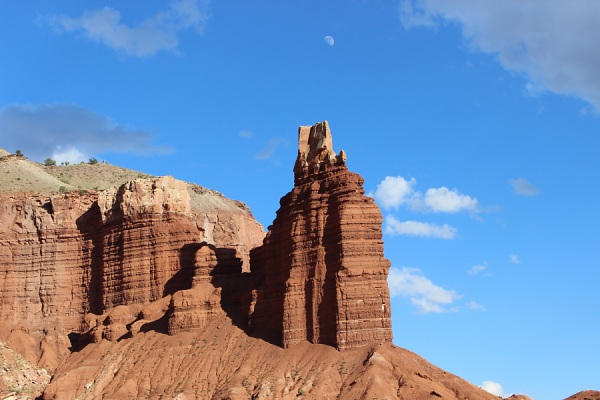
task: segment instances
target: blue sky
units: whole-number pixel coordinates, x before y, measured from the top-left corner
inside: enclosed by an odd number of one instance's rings
[[[418,353],[439,366],[497,394],[524,393],[537,400],[563,398],[585,389],[600,389],[600,323],[595,313],[600,305],[600,244],[598,202],[600,174],[600,49],[592,38],[600,37],[600,3],[594,0],[546,1],[379,0],[313,1],[90,1],[37,1],[0,3],[0,147],[41,161],[47,157],[73,162],[94,158],[156,175],[170,175],[205,186],[247,203],[265,228],[273,221],[280,197],[292,188],[298,126],[329,120],[336,150],[346,150],[349,168],[365,177],[365,190],[376,199],[384,214],[385,251],[393,266],[390,275],[395,343]]]

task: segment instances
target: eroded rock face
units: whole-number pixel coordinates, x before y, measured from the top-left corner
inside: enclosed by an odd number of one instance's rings
[[[288,347],[304,340],[333,346],[341,350],[356,348],[374,341],[387,342],[392,340],[389,293],[386,279],[390,264],[384,257],[381,228],[382,218],[378,207],[372,199],[364,195],[363,180],[359,175],[349,171],[345,164],[345,152],[338,155],[333,151],[331,134],[326,121],[313,126],[299,128],[299,154],[294,168],[295,188],[280,200],[281,206],[262,246],[251,253],[252,273],[261,276],[264,285],[259,289],[251,321],[251,330],[275,343]]]
[[[264,235],[262,228],[245,207],[212,192],[194,193],[196,202],[203,205],[204,209],[193,208],[187,183],[168,177],[130,181],[118,188],[100,192],[70,192],[49,197],[22,193],[0,194],[0,337],[5,338],[12,347],[29,355],[29,359],[43,367],[54,368],[69,354],[68,349],[72,344],[66,336],[70,333],[81,333],[101,323],[112,328],[100,331],[100,337],[113,340],[128,332],[125,326],[133,318],[120,316],[92,322],[90,314],[102,316],[116,307],[149,304],[182,290],[190,289],[195,271],[196,244],[208,241],[218,248],[228,250],[241,271],[242,260],[247,259],[249,250],[260,243]]]
[[[130,399],[134,398],[167,399],[233,399],[237,400],[258,399],[266,400],[325,399],[356,400],[389,399],[394,400],[407,399],[498,400],[499,398],[467,382],[428,363],[417,355],[388,343],[367,345],[361,348],[340,352],[328,346],[314,345],[304,342],[289,348],[283,349],[247,335],[232,324],[230,319],[217,314],[204,329],[180,333],[174,336],[152,332],[115,343],[92,343],[68,359],[54,375],[43,396],[45,400],[80,399]]]

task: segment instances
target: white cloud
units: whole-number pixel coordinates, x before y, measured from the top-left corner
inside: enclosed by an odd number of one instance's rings
[[[376,191],[374,192],[373,196],[385,209],[396,208],[405,203],[409,202],[414,190],[413,188],[416,183],[414,178],[407,180],[401,176],[395,177],[387,176],[377,187]]]
[[[259,152],[255,154],[254,158],[260,160],[265,160],[271,158],[275,151],[282,145],[287,143],[285,139],[277,138],[272,138],[264,149]]]
[[[519,255],[517,254],[511,254],[509,257],[510,262],[514,264],[520,264],[522,262]]]
[[[453,290],[448,290],[436,285],[422,274],[420,270],[416,268],[410,268],[404,267],[400,269],[393,267],[389,270],[388,281],[391,296],[398,296],[409,297],[413,305],[417,307],[419,313],[439,313],[443,312],[456,311],[456,308],[448,308],[452,303],[462,297]]]
[[[253,135],[253,133],[251,131],[247,130],[243,130],[239,132],[240,137],[247,139],[252,137]]]
[[[472,211],[476,211],[478,206],[478,200],[467,195],[460,194],[457,189],[451,190],[445,187],[440,188],[432,188],[427,190],[425,194],[424,201],[430,210],[437,213],[441,212],[454,213],[465,210]]]
[[[160,51],[176,51],[178,46],[178,33],[184,30],[193,29],[196,33],[201,33],[209,14],[201,9],[196,0],[176,0],[171,2],[168,11],[158,12],[151,18],[144,20],[133,26],[122,23],[120,11],[108,7],[84,12],[80,18],[74,18],[63,15],[51,15],[45,19],[56,31],[75,32],[82,31],[87,38],[101,43],[123,54],[140,57],[153,55]]]
[[[491,381],[484,381],[481,386],[481,388],[490,393],[497,396],[501,397],[505,397],[505,395],[504,391],[502,387],[499,383]]]
[[[404,235],[415,236],[432,237],[446,239],[453,239],[456,235],[457,229],[446,224],[442,225],[437,225],[429,223],[414,221],[400,221],[392,216],[388,216],[386,219],[386,224],[385,233],[393,235]]]
[[[426,191],[424,195],[419,191],[415,191],[416,181],[414,178],[407,179],[401,176],[393,177],[387,175],[378,185],[374,193],[370,193],[381,206],[383,209],[396,209],[404,205],[415,211],[441,213],[453,213],[464,211],[478,212],[478,203],[477,199],[460,193],[457,189],[449,189],[445,187],[435,188],[431,188]]]
[[[431,28],[446,22],[457,23],[473,49],[497,55],[502,66],[508,70],[524,73],[532,82],[530,88],[542,88],[555,93],[576,96],[594,105],[600,111],[600,71],[597,67],[600,63],[600,49],[593,40],[581,40],[600,36],[600,2],[593,0],[563,1],[483,0],[476,1],[452,0],[401,0],[400,19],[406,29],[422,26]]]
[[[476,275],[486,270],[486,266],[479,264],[478,265],[474,265],[468,272],[469,275]]]
[[[0,109],[0,130],[4,147],[21,149],[26,156],[37,161],[41,161],[50,156],[61,157],[65,162],[80,157],[111,151],[116,152],[131,152],[139,154],[153,154],[171,152],[169,148],[151,144],[152,134],[146,131],[132,129],[124,125],[112,122],[108,117],[98,114],[93,111],[71,104],[51,104],[34,106],[20,105],[10,105]]]
[[[533,196],[539,194],[539,188],[530,183],[527,179],[523,178],[518,178],[516,179],[509,179],[509,183],[517,194],[525,196]]]
[[[65,149],[61,146],[57,146],[54,151],[51,157],[53,159],[59,164],[65,162],[73,164],[78,163],[82,161],[89,161],[89,156],[81,152],[77,148],[72,147]]]
[[[331,36],[326,36],[323,38],[326,43],[330,46],[334,46],[335,42],[333,37]]]
[[[486,311],[486,310],[485,306],[475,301],[470,301],[466,303],[467,310],[468,309],[474,311]]]

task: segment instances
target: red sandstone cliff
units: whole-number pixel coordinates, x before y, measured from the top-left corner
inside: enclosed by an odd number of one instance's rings
[[[288,347],[305,340],[314,343],[328,344],[341,350],[356,348],[372,342],[388,342],[392,340],[389,294],[386,280],[390,264],[384,257],[381,227],[382,219],[379,209],[372,199],[364,195],[362,177],[347,170],[344,151],[337,155],[333,152],[331,134],[326,121],[311,127],[300,127],[298,158],[294,168],[295,188],[280,200],[281,206],[262,246],[252,251],[252,272],[263,280],[251,321],[253,331],[284,347]]]
[[[69,349],[77,346],[77,336],[90,328],[91,319],[85,315],[101,315],[120,305],[148,304],[192,285],[194,251],[200,242],[208,242],[219,248],[231,249],[236,259],[248,260],[249,250],[259,244],[265,233],[246,208],[213,192],[195,187],[188,191],[188,184],[168,177],[130,181],[117,188],[96,192],[71,192],[50,196],[20,193],[0,194],[0,336],[31,361],[52,370],[70,354]]]

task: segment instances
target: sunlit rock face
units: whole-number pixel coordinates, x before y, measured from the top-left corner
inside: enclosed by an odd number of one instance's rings
[[[389,293],[386,281],[390,264],[384,257],[381,226],[383,217],[373,199],[364,195],[363,180],[358,174],[350,172],[346,166],[346,154],[342,151],[337,155],[333,150],[331,133],[327,121],[299,128],[299,152],[294,168],[295,187],[279,201],[281,206],[262,246],[251,253],[252,273],[262,276],[263,286],[256,296],[250,329],[285,348],[305,340],[314,343],[327,344],[342,350],[355,348],[374,341],[385,342],[392,340]]]
[[[188,190],[188,184],[170,177],[134,180],[105,191],[76,191],[49,196],[26,193],[0,193],[0,338],[13,343],[15,349],[26,354],[31,361],[52,370],[69,354],[69,348],[74,346],[66,336],[81,333],[90,328],[91,315],[107,315],[114,307],[149,304],[181,290],[193,287],[195,257],[198,243],[208,243],[222,252],[228,251],[236,262],[240,274],[244,259],[248,270],[249,250],[260,244],[264,236],[262,227],[243,204],[227,199],[215,192],[193,188],[197,193]],[[124,317],[114,314],[104,322],[117,328]],[[116,328],[104,338],[119,338]],[[194,207],[189,193],[194,194]]]
[[[286,348],[303,341],[329,345],[343,351],[375,342],[392,341],[387,275],[390,262],[383,257],[380,211],[371,198],[364,196],[362,177],[347,170],[345,152],[335,153],[327,121],[299,128],[299,154],[294,166],[295,187],[281,199],[281,206],[267,236],[246,207],[215,192],[168,177],[137,179],[103,191],[74,191],[58,194],[0,193],[0,337],[37,365],[53,370],[77,347],[106,340],[115,342],[149,330],[170,334],[208,329],[213,319],[226,317],[245,332]]]

